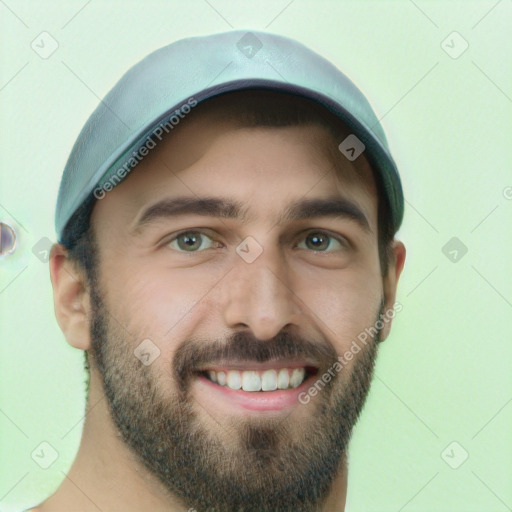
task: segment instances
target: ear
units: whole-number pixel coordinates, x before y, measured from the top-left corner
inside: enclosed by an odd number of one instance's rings
[[[396,240],[392,242],[392,256],[389,264],[387,273],[383,280],[383,288],[385,300],[384,311],[384,316],[383,327],[380,333],[380,341],[384,341],[389,335],[391,329],[392,319],[394,315],[386,314],[386,312],[395,310],[394,306],[396,299],[396,294],[398,282],[405,263],[406,251],[405,247],[403,243]]]
[[[85,273],[77,268],[68,258],[68,251],[66,247],[60,244],[54,244],[50,253],[50,274],[54,295],[54,304],[57,321],[69,344],[73,347],[83,350],[88,350],[91,344],[89,330],[90,306],[89,296],[86,285]]]

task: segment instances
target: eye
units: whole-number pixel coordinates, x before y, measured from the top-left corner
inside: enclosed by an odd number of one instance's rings
[[[336,250],[342,250],[347,248],[347,243],[343,241],[343,239],[333,236],[321,231],[317,231],[313,232],[309,232],[306,236],[304,240],[305,247],[298,246],[299,248],[303,248],[319,252],[332,252]]]
[[[204,233],[197,231],[185,231],[174,237],[167,245],[173,249],[182,252],[199,252],[214,247],[214,241]]]

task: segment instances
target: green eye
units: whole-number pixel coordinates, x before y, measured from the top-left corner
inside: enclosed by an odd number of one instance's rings
[[[346,248],[346,244],[343,243],[338,239],[326,233],[320,232],[310,232],[305,239],[305,247],[298,247],[304,248],[318,252],[330,252],[341,249]]]
[[[198,252],[213,247],[213,240],[208,236],[203,233],[196,231],[187,231],[182,233],[181,233],[171,240],[168,245],[175,250],[183,252]]]

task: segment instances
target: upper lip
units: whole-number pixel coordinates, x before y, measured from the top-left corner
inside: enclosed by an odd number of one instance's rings
[[[284,359],[279,359],[277,360],[270,360],[265,362],[247,361],[243,361],[239,360],[235,361],[219,361],[201,366],[197,371],[206,371],[211,370],[215,371],[230,370],[236,370],[243,371],[256,370],[263,371],[271,369],[275,369],[288,368],[292,369],[297,368],[318,368],[318,363],[310,360]]]

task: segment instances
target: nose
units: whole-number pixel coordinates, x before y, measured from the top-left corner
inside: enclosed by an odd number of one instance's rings
[[[300,301],[293,291],[293,285],[289,277],[291,273],[286,262],[278,250],[264,249],[261,255],[252,263],[248,263],[241,258],[236,259],[235,268],[231,271],[225,284],[226,299],[224,303],[224,319],[227,327],[231,329],[244,328],[249,328],[255,337],[261,340],[270,339],[278,334],[282,329],[290,324],[297,324],[300,313]]]

